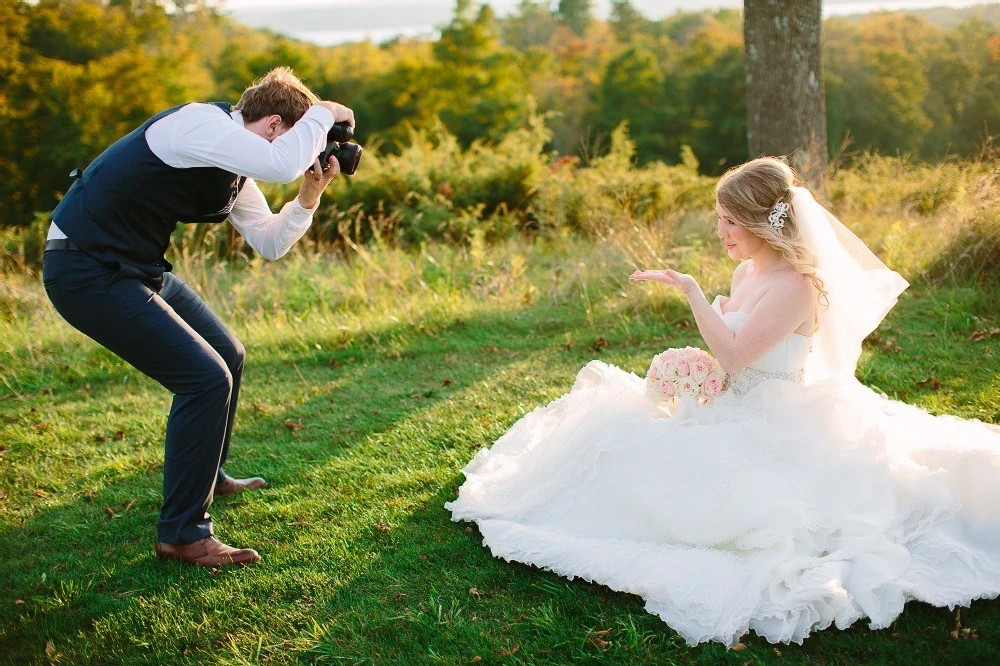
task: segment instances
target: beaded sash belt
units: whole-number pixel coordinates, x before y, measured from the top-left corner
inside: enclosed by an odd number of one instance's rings
[[[728,390],[737,396],[741,396],[749,391],[762,382],[771,379],[780,379],[801,384],[804,379],[804,369],[789,373],[765,371],[751,367],[747,367],[728,375]]]

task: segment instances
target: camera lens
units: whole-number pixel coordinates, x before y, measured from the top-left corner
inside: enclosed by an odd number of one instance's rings
[[[346,142],[353,138],[354,130],[346,121],[344,122],[334,124],[330,131],[328,133],[328,142]]]
[[[360,145],[353,143],[342,143],[333,153],[339,163],[341,173],[347,175],[352,175],[356,172],[363,150]]]

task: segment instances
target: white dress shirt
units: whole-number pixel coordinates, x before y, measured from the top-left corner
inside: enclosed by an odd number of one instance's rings
[[[296,198],[284,205],[279,213],[273,214],[255,180],[284,183],[297,179],[313,163],[326,144],[326,137],[334,122],[333,114],[323,106],[313,105],[290,130],[271,142],[245,129],[242,116],[237,110],[231,116],[214,104],[192,103],[155,122],[146,130],[145,137],[151,151],[167,165],[175,168],[216,167],[247,177],[228,219],[254,250],[265,258],[273,260],[281,257],[302,237],[310,225],[315,208],[306,210]],[[49,240],[67,237],[53,222],[48,233]]]

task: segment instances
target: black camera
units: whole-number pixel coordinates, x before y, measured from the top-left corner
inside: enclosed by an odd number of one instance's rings
[[[341,173],[352,176],[356,171],[364,149],[356,143],[347,143],[353,138],[354,130],[347,121],[334,124],[328,134],[326,147],[318,157],[324,171],[330,167],[328,163],[330,156],[334,156],[339,164]]]

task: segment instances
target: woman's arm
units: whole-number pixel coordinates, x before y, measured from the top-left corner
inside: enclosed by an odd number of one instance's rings
[[[754,307],[743,324],[734,333],[727,325],[723,319],[710,305],[698,286],[686,294],[701,335],[718,361],[727,372],[734,372],[748,366],[760,358],[769,350],[794,332],[811,316],[813,294],[811,284],[800,274],[778,279]]]
[[[747,320],[734,333],[711,306],[693,277],[667,269],[663,271],[636,271],[629,279],[660,282],[679,289],[685,293],[700,333],[712,353],[726,372],[733,372],[748,366],[793,332],[812,315],[813,287],[806,278],[796,273],[788,273],[776,278],[766,293],[749,314]]]

